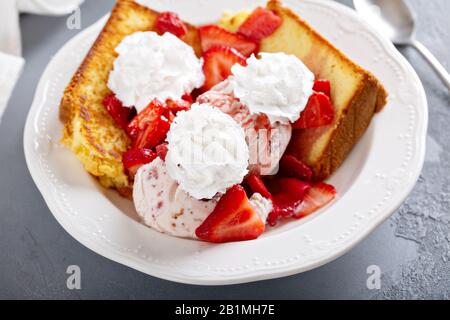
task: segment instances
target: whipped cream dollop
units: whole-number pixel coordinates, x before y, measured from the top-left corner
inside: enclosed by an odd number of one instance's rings
[[[137,213],[146,225],[160,232],[170,235],[179,237],[196,239],[195,231],[214,210],[221,196],[218,196],[210,200],[199,200],[194,198],[179,187],[179,184],[168,175],[166,164],[163,160],[157,157],[154,161],[141,167],[137,172],[134,183],[133,194],[133,198]],[[271,200],[263,197],[258,193],[255,193],[249,200],[251,206],[263,221],[266,222],[267,218],[273,207]]]
[[[203,85],[205,78],[202,70],[203,60],[197,58],[193,49],[171,33],[166,33],[161,36],[154,32],[136,32],[123,40],[115,50],[118,56],[114,62],[114,68],[110,73],[108,83],[109,88],[126,107],[136,107],[138,112],[142,111],[150,102],[156,98],[163,102],[169,99],[177,100],[194,89],[199,88]]]
[[[167,136],[168,150],[166,162],[169,175],[178,182],[181,188],[196,199],[211,199],[218,194],[222,194],[233,185],[241,183],[248,172],[249,152],[243,128],[233,120],[233,118],[208,104],[201,104],[195,103],[189,111],[179,112],[173,123]]]
[[[313,88],[315,77],[313,73],[295,56],[282,53],[260,53],[260,60],[253,55],[247,61],[247,66],[242,66],[237,64],[232,67],[232,75],[230,81],[234,91],[235,96],[241,100],[249,109],[252,114],[266,114],[272,123],[277,122],[285,123],[294,122],[298,120],[308,101],[313,92]]]

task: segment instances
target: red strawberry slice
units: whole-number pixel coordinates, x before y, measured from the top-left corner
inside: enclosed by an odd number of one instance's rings
[[[191,94],[187,93],[182,96],[182,100],[191,104],[193,104],[194,100]]]
[[[316,80],[314,83],[313,89],[315,92],[319,92],[323,93],[329,97],[331,100],[331,85],[329,80]]]
[[[303,202],[296,208],[296,212],[294,218],[299,219],[305,217],[323,207],[329,203],[335,198],[337,193],[335,188],[328,184],[322,182],[314,185],[306,192]]]
[[[231,32],[219,26],[215,25],[208,25],[199,28],[200,35],[202,48],[204,52],[214,47],[218,46],[222,46],[234,48],[242,54],[247,57],[254,53],[258,51],[259,44],[253,41],[249,40],[243,36],[236,33]]]
[[[259,41],[271,35],[280,27],[282,23],[282,19],[273,12],[264,8],[260,7],[253,11],[253,12],[240,27],[238,30],[238,34],[240,34],[251,40],[255,41]]]
[[[272,199],[272,196],[266,187],[263,181],[260,176],[252,174],[251,174],[247,176],[246,181],[247,183],[250,187],[253,192],[261,194],[264,197],[268,199]]]
[[[164,34],[165,32],[169,32],[180,38],[187,34],[188,30],[187,26],[184,23],[176,13],[170,12],[164,12],[158,15],[156,23],[156,28],[160,34]]]
[[[134,177],[136,173],[141,166],[149,163],[153,161],[157,157],[156,153],[152,152],[151,150],[142,148],[143,149],[131,149],[124,153],[122,157],[123,164],[128,173],[129,173],[130,177]]]
[[[179,111],[185,111],[190,110],[192,103],[183,99],[175,101],[170,99],[166,101],[166,104],[168,108],[172,113],[176,115]]]
[[[301,114],[300,118],[293,124],[293,128],[300,129],[315,128],[331,124],[334,119],[334,109],[329,97],[323,93],[316,92],[310,97],[307,105]]]
[[[231,74],[231,70],[232,66],[238,63],[242,65],[246,65],[246,58],[233,48],[225,47],[213,47],[204,53],[203,57],[204,61],[203,70],[206,78],[204,86],[202,91],[208,91],[217,84],[228,78]]]
[[[170,121],[163,115],[167,110],[163,104],[156,99],[134,118],[128,126],[128,132],[133,141],[133,148],[144,148],[151,149],[153,148],[165,140],[167,133],[170,128]]]
[[[167,143],[163,143],[157,146],[156,147],[156,152],[159,158],[165,161],[168,150],[168,145]]]
[[[313,171],[305,164],[293,156],[291,155],[284,155],[280,161],[280,171],[283,176],[298,178],[298,179],[306,181],[311,181],[313,176]]]
[[[103,104],[112,117],[115,121],[118,126],[127,131],[127,127],[130,122],[136,115],[136,109],[132,108],[124,107],[121,101],[112,93],[104,98]]]
[[[166,139],[167,134],[170,129],[170,123],[168,119],[161,115],[153,125],[149,125],[144,131],[140,132],[137,139],[135,140],[134,147],[140,147],[153,148],[160,143]]]
[[[215,243],[222,243],[236,241],[252,240],[257,238],[265,231],[265,224],[251,206],[245,192],[244,187],[237,185],[227,191],[227,192],[219,201],[214,210],[200,226],[196,230],[197,237],[202,240]]]
[[[167,119],[167,121],[171,124],[174,120],[176,116],[174,112],[171,110],[167,108],[163,114],[163,118]]]
[[[271,226],[275,225],[280,218],[285,218],[292,217],[296,211],[296,209],[303,201],[306,193],[311,186],[309,183],[293,178],[275,178],[267,180],[267,185],[270,192],[273,196],[273,211],[269,215],[268,222]]]

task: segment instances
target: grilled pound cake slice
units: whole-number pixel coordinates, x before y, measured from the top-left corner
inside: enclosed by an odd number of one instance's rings
[[[289,9],[282,6],[279,0],[270,0],[267,5],[267,9],[271,10],[282,18],[283,24],[270,36],[262,40],[260,50],[262,52],[282,52],[295,55],[307,65],[315,75],[317,79],[326,79],[330,81],[332,90],[332,100],[335,110],[335,119],[333,125],[312,129],[306,129],[294,130],[287,152],[309,166],[313,171],[315,180],[323,180],[329,177],[344,161],[356,143],[367,129],[375,112],[380,111],[386,104],[387,94],[380,82],[371,74],[354,63],[307,24]],[[237,30],[242,22],[247,18],[250,12],[243,11],[233,15],[225,15],[219,25],[230,30]]]
[[[115,49],[126,36],[139,31],[153,31],[159,13],[138,4],[131,0],[118,0],[107,23],[64,92],[60,108],[60,115],[64,125],[62,143],[71,149],[77,156],[87,171],[98,179],[102,186],[109,188],[116,188],[122,195],[129,196],[132,187],[122,165],[122,155],[129,147],[131,142],[125,131],[118,127],[101,102],[110,92],[107,86],[108,77],[116,57]],[[193,47],[197,54],[201,56],[201,48],[199,35],[197,29],[187,23],[188,34],[182,39]]]
[[[266,7],[282,18],[283,22],[280,28],[273,34],[261,42],[261,52],[282,52],[295,55],[304,62],[315,75],[317,79],[326,79],[330,81],[332,90],[332,100],[335,110],[335,119],[333,125],[315,129],[302,129],[294,131],[287,153],[293,155],[312,169],[316,180],[323,180],[329,177],[343,162],[368,127],[375,113],[381,110],[387,102],[387,94],[381,83],[370,73],[353,62],[289,9],[282,6],[279,0],[271,0]]]

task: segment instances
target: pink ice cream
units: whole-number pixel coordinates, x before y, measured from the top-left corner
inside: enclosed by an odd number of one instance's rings
[[[248,107],[242,103],[235,97],[231,86],[228,79],[212,88],[211,90],[198,97],[197,102],[202,103],[207,103],[219,109],[223,112],[229,115],[239,124],[243,127],[249,147],[250,155],[250,166],[249,170],[264,175],[273,175],[277,173],[279,162],[289,143],[292,133],[292,128],[290,124],[276,122],[272,124],[266,115],[262,114],[251,114]]]
[[[215,198],[211,200],[198,200],[192,197],[181,189],[177,183],[168,175],[165,162],[158,157],[151,163],[141,167],[136,174],[133,192],[134,203],[138,214],[146,225],[160,232],[179,237],[188,238],[196,238],[195,231],[204,221],[214,209],[220,198]],[[250,203],[263,221],[266,221],[268,215],[272,210],[272,204],[270,200],[264,198],[258,193],[251,196]]]

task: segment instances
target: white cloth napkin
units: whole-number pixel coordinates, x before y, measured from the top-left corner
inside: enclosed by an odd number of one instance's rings
[[[0,32],[0,121],[15,85],[19,77],[25,62],[21,55],[21,37],[19,19],[19,13],[28,13],[46,15],[64,15],[72,12],[85,0],[0,0],[0,19],[1,23]]]

